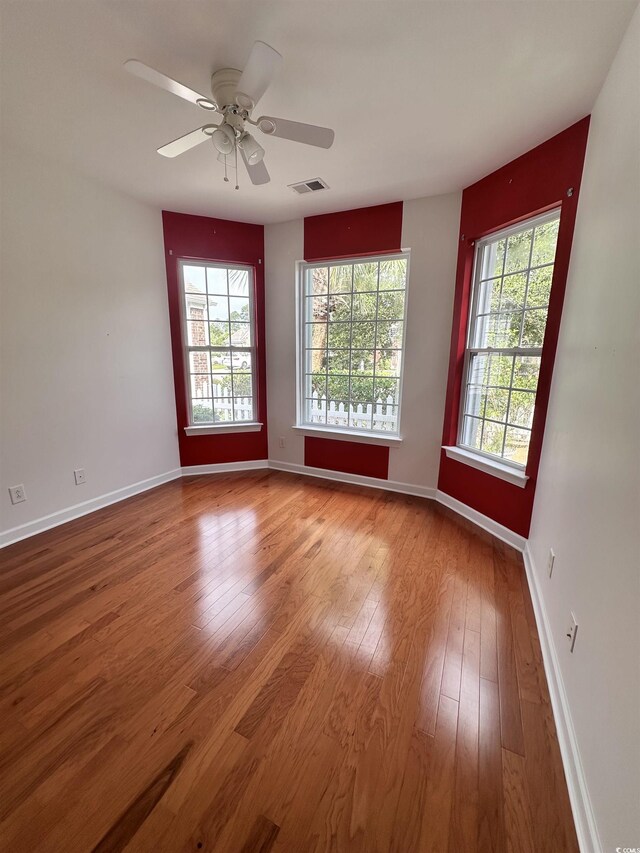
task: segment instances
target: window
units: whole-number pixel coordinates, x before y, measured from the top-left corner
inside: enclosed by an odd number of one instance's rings
[[[300,307],[301,337],[298,425],[358,433],[378,434],[397,437],[399,433],[402,366],[406,307],[406,287],[408,268],[408,253],[377,257],[302,265]]]
[[[537,386],[552,280],[560,214],[557,210],[479,241],[476,248],[473,294],[466,353],[459,445],[478,453],[499,458],[501,462],[520,467],[526,466],[530,440]]]
[[[204,262],[180,261],[179,266],[183,297],[189,412],[189,422],[191,426],[225,424],[255,421],[256,411],[255,351],[253,273],[249,267],[231,266]]]

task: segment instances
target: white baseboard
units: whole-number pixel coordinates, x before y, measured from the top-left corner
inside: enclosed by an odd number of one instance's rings
[[[540,592],[538,577],[528,543],[524,549],[523,558],[541,645],[546,676],[572,810],[581,853],[601,853],[602,849],[584,772],[577,740],[554,641],[543,598]]]
[[[4,547],[83,516],[132,496],[186,475],[216,474],[220,473],[269,468],[268,460],[262,459],[239,462],[182,467],[147,479],[47,515],[22,525],[0,532],[0,549]]]
[[[0,533],[0,548],[72,520],[181,476],[204,475],[265,469],[271,469],[368,487],[430,499],[435,499],[522,552],[526,540],[464,504],[433,488],[336,471],[265,459],[227,463],[186,466],[103,495]]]
[[[33,521],[7,530],[0,533],[0,548],[1,548],[93,512],[97,510],[180,477],[182,473],[180,468],[152,477],[42,517]]]
[[[519,550],[523,551],[526,540],[473,509],[434,488],[311,467],[298,464],[261,459],[227,463],[187,466],[156,476],[59,511],[0,533],[0,548],[44,531],[181,476],[202,475],[265,469],[277,470],[399,493],[436,500]]]
[[[183,477],[184,476],[214,474],[263,469],[270,468],[268,459],[259,459],[236,462],[213,464],[208,464],[182,467],[181,472]]]
[[[510,545],[518,551],[523,552],[527,541],[526,538],[518,534],[458,500],[439,490],[438,489],[436,496],[437,501],[475,524],[488,532],[494,536]]]
[[[384,480],[373,477],[352,474],[297,464],[270,460],[269,469],[276,470],[362,486],[376,488],[399,493],[431,499],[435,498],[436,490],[432,488],[412,485],[395,481]]]

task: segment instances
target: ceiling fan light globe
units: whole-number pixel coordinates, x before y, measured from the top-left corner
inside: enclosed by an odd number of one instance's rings
[[[228,155],[233,152],[235,144],[235,134],[233,128],[226,124],[223,124],[214,131],[211,135],[212,140],[215,147],[221,154]]]
[[[251,134],[246,133],[241,140],[242,147],[247,161],[250,165],[255,165],[260,162],[261,162],[265,154],[265,152],[263,148]]]

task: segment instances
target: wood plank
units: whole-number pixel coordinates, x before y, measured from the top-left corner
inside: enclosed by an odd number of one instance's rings
[[[427,774],[427,790],[425,795],[420,844],[417,849],[426,853],[443,853],[449,848],[450,818],[453,799],[455,772],[455,748],[457,735],[458,703],[441,693],[436,728]]]
[[[496,634],[500,707],[501,739],[503,747],[524,756],[524,739],[522,725],[519,689],[515,656],[509,596],[508,567],[501,542],[494,545],[494,572],[496,615]]]
[[[242,847],[241,853],[268,853],[272,849],[277,837],[279,831],[279,827],[263,815],[259,815],[254,823],[249,836]]]
[[[94,848],[93,853],[109,853],[107,851],[122,850],[133,837],[161,799],[167,789],[181,768],[192,744],[186,744],[137,797],[102,838]]]
[[[505,846],[508,853],[535,853],[534,836],[530,806],[528,798],[525,762],[525,758],[508,750],[502,749],[502,756],[504,804]],[[489,820],[486,824],[486,832],[491,833],[491,823]]]
[[[480,548],[480,553],[478,557],[481,569],[480,573],[481,601],[480,627],[481,639],[480,672],[481,677],[497,683],[498,679],[496,614],[495,607],[495,591],[492,546],[490,542],[483,542]]]
[[[405,766],[399,803],[393,826],[390,850],[396,853],[419,849],[427,789],[427,782],[434,738],[414,727],[409,752]]]
[[[577,853],[579,848],[573,823],[569,819],[570,809],[564,776],[555,743],[548,738],[544,716],[540,712],[540,706],[523,700],[522,711],[524,732],[525,756],[524,768],[527,782],[528,802],[531,813],[535,849],[551,849],[571,853]]]
[[[479,849],[493,853],[502,853],[506,848],[502,766],[502,754],[500,728],[500,707],[497,684],[492,680],[481,678],[480,683],[480,713],[478,787],[478,833]]]
[[[453,853],[460,850],[474,850],[478,837],[479,789],[478,757],[480,686],[479,670],[480,666],[480,634],[472,630],[465,630],[463,659],[455,754],[455,776],[449,838],[449,850]]]

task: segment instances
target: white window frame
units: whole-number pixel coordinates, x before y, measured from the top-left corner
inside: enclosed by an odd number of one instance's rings
[[[366,256],[335,258],[311,262],[297,262],[296,290],[296,423],[293,428],[305,434],[314,435],[328,435],[332,438],[375,444],[391,445],[401,443],[401,423],[404,373],[406,346],[409,289],[410,275],[410,249],[403,249],[399,252],[375,254]],[[395,431],[377,431],[353,427],[344,427],[306,422],[304,418],[305,384],[305,359],[306,353],[305,328],[305,282],[308,271],[315,268],[328,268],[399,259],[406,260],[406,272],[404,292],[403,337],[402,341],[400,373],[398,379],[397,425]]]
[[[263,425],[257,421],[257,353],[255,328],[256,324],[255,309],[255,272],[252,266],[239,263],[226,263],[199,259],[182,258],[178,260],[178,279],[180,294],[180,316],[188,422],[184,432],[188,435],[198,435],[214,433],[245,432],[259,431]],[[214,268],[228,270],[241,270],[248,273],[249,323],[250,343],[249,347],[219,347],[207,345],[199,346],[190,345],[188,339],[188,331],[186,311],[186,295],[184,281],[184,267],[200,267],[207,268]],[[233,352],[248,352],[251,356],[251,372],[253,421],[236,421],[232,403],[231,413],[234,420],[223,422],[202,422],[194,423],[193,416],[194,401],[191,390],[190,353],[199,351],[211,354],[218,352],[231,353],[229,372],[233,377]],[[208,306],[208,289],[204,296]]]
[[[488,245],[497,242],[510,236],[560,218],[561,208],[557,207],[540,215],[523,220],[512,226],[492,233],[476,241],[472,282],[472,294],[467,325],[458,425],[457,446],[444,448],[447,455],[451,458],[492,474],[522,487],[526,485],[528,478],[525,472],[527,466],[463,443],[464,420],[471,354],[496,352],[502,355],[542,357],[543,347],[478,347],[470,346],[474,338],[480,287],[479,287],[484,248]],[[532,241],[527,272],[527,283],[525,291],[525,307],[530,271],[539,267],[531,267],[531,262],[534,240]],[[534,413],[537,400],[537,390],[534,403]]]

